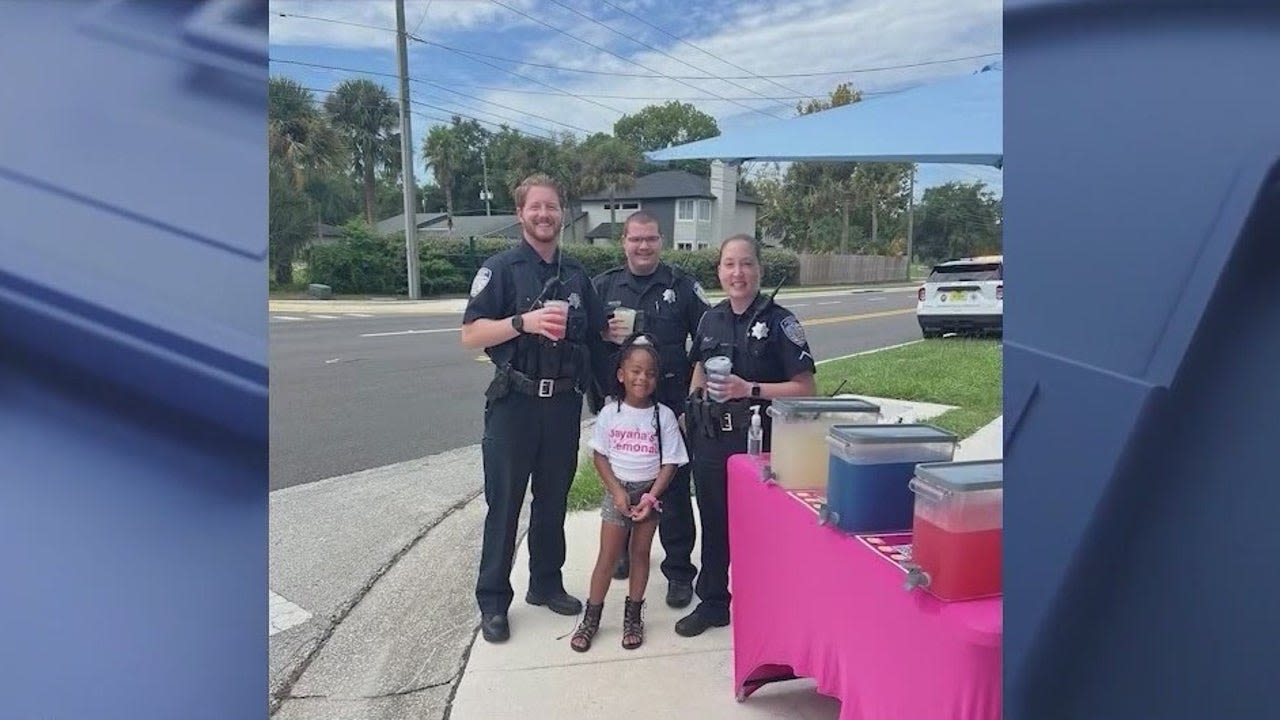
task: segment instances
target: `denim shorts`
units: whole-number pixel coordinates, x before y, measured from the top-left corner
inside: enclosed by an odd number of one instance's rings
[[[603,495],[601,511],[602,521],[629,528],[636,524],[631,518],[620,513],[615,507],[611,493],[607,491]],[[627,492],[629,505],[633,507],[639,503],[643,494],[650,491],[655,483],[654,479],[640,483],[620,482],[622,488]],[[658,515],[656,511],[651,509],[649,517],[643,522],[651,522],[656,521]]]

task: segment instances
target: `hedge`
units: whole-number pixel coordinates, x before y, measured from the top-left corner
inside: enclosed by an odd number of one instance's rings
[[[394,236],[378,237],[356,232],[332,244],[312,246],[309,260],[309,282],[329,285],[338,294],[408,294],[403,242]],[[514,241],[498,238],[476,238],[473,243],[469,239],[434,240],[419,245],[420,286],[423,296],[465,294],[476,271],[487,258],[512,246]],[[693,275],[706,288],[713,291],[719,288],[716,249],[688,250],[667,250],[663,251],[663,259]],[[622,247],[564,244],[564,253],[582,262],[592,277],[624,263]],[[799,257],[790,250],[764,248],[762,254],[765,271],[761,286],[769,290],[786,275],[789,284],[795,284],[799,270]]]

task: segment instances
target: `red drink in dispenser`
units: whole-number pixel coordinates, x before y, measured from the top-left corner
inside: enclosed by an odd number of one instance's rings
[[[927,463],[918,465],[910,487],[916,494],[912,541],[912,563],[915,567],[909,578],[909,585],[922,588],[940,599],[950,601],[974,599],[1002,593],[1002,461],[980,461],[975,462]]]

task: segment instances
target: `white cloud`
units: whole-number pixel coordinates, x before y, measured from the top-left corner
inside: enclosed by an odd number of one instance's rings
[[[999,52],[1002,48],[1002,0],[747,0],[735,3],[680,3],[676,0],[610,0],[654,24],[752,72],[767,75],[875,68]],[[495,117],[475,111],[482,106],[504,116],[520,118],[528,112],[591,131],[611,132],[615,120],[662,99],[683,99],[716,118],[723,131],[768,119],[731,102],[701,99],[713,94],[734,98],[789,95],[824,96],[840,82],[849,81],[865,93],[896,89],[976,69],[993,58],[882,71],[757,79],[676,81],[660,78],[568,73],[525,65],[514,70],[572,94],[624,96],[585,99],[476,88],[480,85],[552,93],[549,88],[452,56],[448,65],[416,60],[436,52],[411,46],[410,71],[417,76],[515,109],[506,109],[432,92],[436,104],[457,104],[459,111],[495,121]],[[468,49],[555,66],[617,73],[648,74],[645,69],[594,49],[485,0],[433,0],[420,34],[481,28],[494,37],[500,30],[520,25],[525,43],[468,45]],[[561,1],[676,58],[645,48],[546,0],[501,0],[545,21],[666,75],[694,76],[706,71],[722,77],[751,75],[607,7],[582,0]],[[317,43],[346,47],[394,48],[392,34],[318,22],[273,18],[271,42],[276,45]],[[395,27],[393,0],[271,0],[271,11],[315,15],[382,27]],[[793,116],[796,99],[770,100],[739,101],[777,115]],[[952,179],[984,179],[998,186],[999,171],[957,168]],[[411,30],[421,16],[425,0],[406,0],[406,19]],[[542,119],[529,119],[530,125],[567,130]],[[425,132],[426,119],[415,119],[415,136]],[[426,90],[417,85],[416,99],[427,99]]]
[[[269,0],[270,42],[274,45],[300,45],[355,49],[370,49],[394,51],[396,20],[394,0]],[[431,38],[442,34],[481,26],[486,27],[522,25],[528,21],[487,0],[405,0],[406,28],[420,37]],[[504,4],[527,11],[533,0],[503,0]],[[279,13],[322,18],[338,22],[328,22],[298,17],[280,17]]]
[[[664,29],[685,37],[711,53],[757,73],[773,75],[826,70],[880,67],[981,54],[1002,49],[1001,8],[1000,0],[874,0],[852,3],[835,0],[808,0],[793,3],[741,5],[718,25],[702,25],[703,31],[664,25]],[[685,98],[715,94],[736,99],[755,96],[741,85],[769,97],[795,94],[778,85],[809,96],[825,96],[839,81],[852,81],[859,89],[872,92],[927,81],[976,68],[982,61],[845,75],[775,78],[776,85],[761,79],[677,81],[662,79],[560,73],[528,66],[519,71],[576,94]],[[581,100],[504,92],[480,91],[485,98],[594,130],[609,131],[621,114]],[[666,75],[689,76],[701,74],[683,61],[720,75],[750,75],[668,37],[664,43],[648,40],[679,60],[632,44],[628,58]],[[566,67],[628,73],[646,73],[644,69],[586,47],[567,38],[553,34],[526,56],[531,61]],[[731,102],[698,99],[688,101],[719,120],[722,127],[768,119]],[[792,115],[795,100],[769,101],[755,100],[744,104],[780,115]],[[652,100],[596,99],[599,103],[630,113],[657,101]],[[575,36],[604,30],[578,17],[577,26],[565,25]],[[518,89],[546,89],[502,74],[494,80]],[[607,23],[622,30],[644,28],[636,20],[614,16]]]

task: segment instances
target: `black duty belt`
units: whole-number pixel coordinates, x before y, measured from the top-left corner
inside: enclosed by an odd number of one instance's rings
[[[572,378],[531,378],[524,374],[513,369],[510,373],[510,385],[512,389],[526,395],[543,398],[548,398],[570,390],[576,390],[576,380]]]
[[[720,432],[733,432],[737,430],[746,430],[750,424],[751,413],[749,404],[739,404],[735,402],[720,405],[720,411],[714,414],[713,417],[719,426]]]

